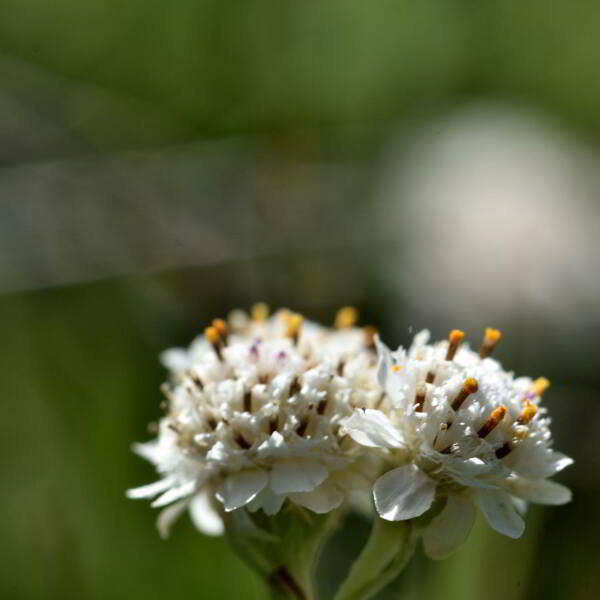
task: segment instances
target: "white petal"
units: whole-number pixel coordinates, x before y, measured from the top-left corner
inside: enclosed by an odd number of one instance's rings
[[[389,368],[391,364],[391,357],[389,348],[381,341],[377,334],[375,337],[375,343],[378,357],[377,376],[378,381],[382,387],[385,387],[389,372]]]
[[[268,481],[268,476],[263,470],[244,470],[228,476],[219,488],[216,494],[217,498],[223,503],[225,511],[229,512],[247,504],[264,488]]]
[[[286,495],[279,495],[275,494],[267,488],[264,489],[265,496],[262,502],[262,506],[263,510],[267,515],[271,516],[277,514],[281,508],[286,498]]]
[[[159,533],[162,538],[167,538],[170,533],[171,526],[186,508],[188,504],[188,498],[175,503],[161,511],[157,520],[157,526]]]
[[[526,515],[528,508],[528,502],[522,499],[515,496],[511,496],[511,499],[515,508],[520,515],[524,517]]]
[[[554,451],[551,455],[552,464],[553,468],[552,475],[562,470],[573,463],[574,461],[571,457],[567,456],[560,452]]]
[[[537,479],[549,477],[573,463],[573,459],[559,452],[553,451],[541,446],[537,445],[534,440],[528,439],[517,445],[514,449],[508,456],[505,462],[509,467],[522,476],[531,479]]]
[[[435,559],[443,558],[453,551],[466,540],[475,521],[476,511],[471,501],[462,496],[452,495],[448,497],[446,505],[439,515],[434,518],[423,534],[424,549],[428,556]]]
[[[173,487],[157,498],[151,505],[153,507],[160,507],[164,506],[191,494],[196,490],[196,481],[192,480],[175,487]]]
[[[511,494],[528,501],[541,504],[559,505],[564,504],[570,501],[572,496],[571,491],[566,487],[553,481],[545,480],[530,480],[522,478],[507,480],[503,487]]]
[[[290,500],[315,512],[321,514],[326,513],[336,508],[342,503],[344,496],[342,492],[335,486],[327,482],[310,492],[290,494],[289,496]]]
[[[523,520],[517,512],[515,507],[509,494],[499,490],[481,490],[479,493],[479,505],[489,524],[492,528],[501,533],[512,538],[519,538],[523,533],[525,525]]]
[[[279,512],[286,498],[286,495],[276,495],[267,485],[247,506],[248,511],[253,513],[261,509],[268,515],[271,516]]]
[[[423,346],[427,344],[430,338],[430,330],[424,329],[417,333],[414,337],[412,349]]]
[[[370,447],[397,448],[403,446],[403,439],[401,434],[385,414],[380,411],[371,409],[355,411],[349,418],[345,419],[342,423],[349,435],[358,443],[364,446]]]
[[[271,471],[271,488],[277,494],[284,494],[294,492],[308,492],[313,490],[317,486],[324,481],[328,474],[328,469],[321,463],[315,460],[297,458],[299,459],[287,459],[276,462]]]
[[[210,536],[218,536],[224,533],[224,525],[220,516],[213,506],[208,493],[204,491],[195,495],[191,501],[189,507],[190,516],[195,526],[203,533]]]
[[[163,479],[156,482],[135,488],[129,489],[126,492],[126,496],[131,499],[151,498],[165,491],[172,485],[173,479],[170,477]]]
[[[379,514],[382,518],[391,521],[398,521],[412,518],[421,515],[431,506],[435,493],[436,483],[417,467],[412,464],[388,471],[376,481],[373,488],[373,494],[376,507]]]
[[[157,441],[151,441],[143,443],[134,443],[131,447],[134,453],[149,461],[154,464],[158,464],[160,462],[162,451]]]
[[[190,365],[190,358],[187,350],[180,348],[172,348],[164,351],[159,355],[159,359],[162,365],[163,365],[172,372],[180,372],[185,370]]]

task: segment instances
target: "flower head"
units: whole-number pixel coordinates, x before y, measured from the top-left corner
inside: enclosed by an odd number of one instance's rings
[[[573,461],[552,449],[549,416],[540,401],[550,382],[543,378],[533,381],[527,377],[515,378],[489,356],[502,336],[498,330],[487,329],[480,350],[476,353],[463,344],[464,334],[457,330],[451,332],[447,341],[428,345],[429,332],[424,331],[417,335],[408,353],[401,348],[393,353],[379,341],[379,378],[387,397],[378,410],[358,410],[344,421],[345,430],[360,444],[383,449],[392,468],[376,480],[373,489],[375,505],[380,517],[389,520],[403,520],[420,516],[430,508],[437,497],[445,507],[431,522],[424,534],[425,549],[433,556],[442,556],[465,539],[474,519],[474,505],[478,505],[493,528],[510,537],[520,537],[525,525],[519,513],[525,501],[552,504],[567,502],[570,498],[569,489],[546,479]]]
[[[152,506],[168,506],[159,518],[159,529],[165,534],[174,518],[188,507],[195,524],[206,533],[219,534],[223,527],[220,515],[244,507],[251,511],[261,509],[269,515],[277,513],[286,499],[318,513],[328,512],[341,504],[347,492],[361,485],[368,488],[370,482],[361,472],[362,458],[357,452],[358,446],[340,432],[340,423],[354,408],[375,406],[382,394],[376,376],[376,357],[370,332],[357,327],[348,309],[337,317],[335,330],[305,321],[301,315],[283,309],[270,317],[265,304],[253,306],[250,316],[241,311],[234,311],[227,322],[216,318],[187,350],[177,349],[166,351],[161,358],[171,373],[170,381],[164,385],[167,413],[160,423],[157,440],[134,446],[138,453],[153,462],[163,477],[159,482],[128,491],[129,497],[156,497]]]

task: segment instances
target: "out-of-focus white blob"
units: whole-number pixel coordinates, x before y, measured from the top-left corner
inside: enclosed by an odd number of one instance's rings
[[[440,319],[459,318],[465,322],[533,310],[573,331],[575,325],[588,328],[591,320],[598,320],[597,307],[600,296],[600,205],[596,199],[600,191],[599,162],[590,150],[568,136],[560,127],[533,114],[492,107],[474,107],[432,124],[388,154],[381,182],[381,204],[376,211],[379,226],[396,248],[379,267],[384,278],[417,312],[437,313]]]

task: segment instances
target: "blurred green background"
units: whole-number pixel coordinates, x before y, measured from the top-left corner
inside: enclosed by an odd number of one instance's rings
[[[262,299],[330,323],[339,305],[357,304],[364,323],[376,323],[390,344],[408,343],[412,332],[427,326],[439,337],[453,327],[464,328],[475,345],[485,325],[506,331],[498,357],[518,374],[545,375],[554,383],[545,400],[554,418],[556,446],[577,460],[559,479],[574,489],[574,502],[562,508],[531,508],[525,538],[512,542],[479,523],[466,545],[445,562],[430,562],[418,554],[402,578],[382,594],[382,598],[465,600],[594,598],[600,596],[597,500],[599,491],[600,289],[600,161],[600,5],[596,2],[494,1],[275,1],[239,2],[128,0],[0,0],[0,390],[1,394],[0,597],[8,599],[263,598],[263,589],[222,540],[202,537],[184,517],[168,541],[160,540],[154,527],[155,513],[145,504],[125,500],[124,489],[154,480],[151,467],[129,452],[130,442],[148,438],[147,423],[159,417],[161,370],[156,355],[166,347],[185,344],[212,318]],[[368,529],[354,517],[328,547],[320,573],[324,600]]]

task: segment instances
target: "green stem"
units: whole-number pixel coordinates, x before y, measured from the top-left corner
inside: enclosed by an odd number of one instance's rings
[[[271,600],[313,600],[312,589],[312,583],[310,579],[303,582],[297,581],[290,571],[286,566],[282,565],[274,570],[271,574],[268,579]]]
[[[229,540],[237,554],[266,580],[272,600],[315,600],[313,580],[314,571],[323,543],[335,527],[341,514],[340,510],[323,515],[318,515],[307,511],[295,505],[287,504],[276,516],[268,517],[261,512],[252,514],[244,510],[235,511],[225,516],[226,530]]]
[[[363,549],[351,568],[348,576],[337,591],[334,600],[366,600],[370,598],[400,574],[413,555],[416,543],[416,536],[411,521],[391,522],[375,517],[369,538]]]

